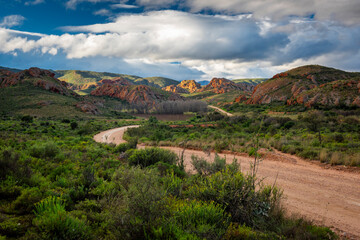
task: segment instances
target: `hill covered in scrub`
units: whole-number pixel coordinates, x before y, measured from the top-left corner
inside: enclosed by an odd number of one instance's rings
[[[55,74],[47,70],[42,70],[38,68],[32,68],[15,73],[5,69],[0,71],[0,88],[4,88],[20,84],[31,84],[34,86],[42,88],[49,91],[63,95],[75,95],[77,94],[67,88],[67,83],[59,80],[55,78]]]
[[[246,78],[242,79],[232,79],[231,81],[235,82],[236,83],[245,83],[250,84],[255,86],[267,80],[267,78]]]
[[[119,99],[124,100],[132,104],[143,106],[149,106],[147,107],[155,106],[155,104],[164,101],[171,100],[175,101],[176,100],[183,100],[183,98],[175,93],[171,93],[155,88],[144,85],[120,85],[116,84],[106,83],[91,92],[91,96],[106,96]]]
[[[235,83],[230,80],[223,78],[213,78],[208,85],[199,90],[200,92],[211,91],[218,94],[225,93],[233,90],[248,91],[252,91],[253,87],[254,86],[246,83],[238,83],[240,84]]]
[[[138,76],[132,75],[120,74],[104,72],[85,71],[75,70],[55,70],[56,77],[71,84],[73,90],[78,90],[85,91],[86,94],[92,91],[97,83],[104,79],[111,79],[120,78],[124,79],[132,84],[139,85],[145,85],[160,88],[170,85],[180,83],[177,81],[172,79],[161,77],[149,77],[143,78]]]
[[[54,73],[48,70],[44,70],[37,68],[32,68],[18,72],[14,72],[4,69],[0,70],[0,114],[4,116],[30,115],[32,116],[58,118],[65,117],[76,117],[85,118],[94,117],[95,115],[113,117],[130,116],[119,111],[119,106],[125,106],[129,105],[127,102],[114,99],[105,99],[89,96],[81,96],[68,88],[69,84],[56,78]]]
[[[266,104],[274,102],[283,102],[289,105],[298,104],[302,104],[308,107],[319,105],[334,107],[332,106],[356,106],[360,107],[360,73],[347,72],[332,68],[325,67],[317,65],[309,65],[300,67],[281,73],[277,74],[270,79],[256,86],[251,96],[246,102],[249,104]]]

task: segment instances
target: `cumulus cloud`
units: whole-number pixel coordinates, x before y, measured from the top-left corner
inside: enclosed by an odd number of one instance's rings
[[[25,19],[23,16],[19,15],[8,15],[10,16],[5,16],[1,22],[0,23],[0,27],[12,27],[17,26],[22,24]]]
[[[268,17],[274,20],[278,20],[292,16],[307,16],[314,15],[315,19],[323,21],[324,20],[328,20],[339,21],[346,24],[351,25],[360,23],[360,1],[356,0],[303,0],[299,1],[289,0],[236,0],[156,0],[136,0],[136,3],[147,8],[155,9],[156,8],[161,9],[172,6],[177,6],[184,9],[189,9],[193,12],[200,12],[210,10],[219,13],[239,14],[240,13],[252,13],[257,18],[262,19]]]
[[[287,43],[287,36],[281,33],[275,32],[264,32],[258,23],[250,19],[239,16],[230,17],[222,16],[211,16],[174,11],[159,11],[136,15],[131,15],[119,16],[115,21],[111,23],[77,27],[68,27],[64,30],[80,32],[89,32],[97,35],[91,37],[92,41],[96,40],[112,48],[102,47],[102,50],[93,48],[89,51],[98,51],[103,54],[107,52],[116,56],[124,56],[132,58],[138,58],[147,57],[155,59],[248,59],[246,60],[266,57],[269,52]],[[83,51],[78,54],[87,54]]]

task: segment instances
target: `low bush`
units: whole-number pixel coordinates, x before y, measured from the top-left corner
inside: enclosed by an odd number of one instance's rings
[[[213,202],[204,202],[196,200],[177,200],[173,199],[170,203],[170,209],[173,215],[169,222],[170,222],[165,231],[157,232],[157,238],[161,238],[186,239],[221,239],[230,223],[230,216],[224,209],[222,206]]]
[[[128,159],[128,161],[131,166],[135,166],[137,165],[143,167],[147,167],[153,165],[158,162],[162,162],[170,164],[176,164],[178,158],[176,154],[173,152],[168,150],[157,148],[148,148],[144,149],[135,149],[131,154]]]
[[[36,228],[38,235],[39,239],[79,239],[91,239],[91,233],[89,227],[83,221],[71,216],[70,214],[66,212],[64,202],[57,197],[49,197],[38,203],[35,207],[35,218],[33,221],[33,223]]]
[[[55,157],[59,150],[57,146],[54,142],[48,142],[44,143],[38,143],[33,145],[30,149],[30,155],[37,158],[47,158],[47,159]]]
[[[191,156],[192,161],[191,162],[191,163],[198,174],[203,175],[209,175],[214,173],[225,169],[226,165],[226,159],[224,158],[219,157],[216,153],[213,162],[210,162],[204,159],[205,158],[200,158],[194,155]]]
[[[189,197],[203,200],[204,201],[213,201],[224,206],[226,210],[231,216],[233,222],[238,222],[253,227],[261,228],[266,226],[266,223],[278,209],[279,200],[281,193],[275,188],[258,186],[259,188],[255,191],[254,179],[250,176],[246,176],[239,172],[227,169],[210,175],[206,178],[198,178],[187,190],[185,194]]]

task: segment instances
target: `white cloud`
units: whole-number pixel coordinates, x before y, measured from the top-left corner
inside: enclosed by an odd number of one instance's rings
[[[116,9],[132,9],[139,8],[138,6],[134,5],[124,4],[121,3],[117,4],[113,4],[112,3],[111,8]]]
[[[10,16],[5,16],[1,22],[0,23],[0,27],[12,27],[17,26],[22,24],[25,19],[23,16],[19,15],[8,15]]]
[[[112,14],[112,12],[106,9],[101,9],[99,10],[94,12],[94,15],[107,16],[111,16]]]
[[[33,1],[29,1],[25,2],[25,5],[29,6],[30,5],[37,5],[45,2],[45,0],[35,0]]]
[[[252,13],[255,18],[262,19],[268,17],[274,20],[278,20],[292,16],[304,16],[315,15],[315,19],[323,21],[330,20],[339,21],[348,25],[359,24],[360,22],[360,0],[274,0],[220,0],[136,0],[137,4],[152,9],[162,9],[170,6],[174,6],[178,5],[180,8],[189,9],[193,12],[200,12],[206,10],[211,10],[220,13],[238,14],[243,13]]]

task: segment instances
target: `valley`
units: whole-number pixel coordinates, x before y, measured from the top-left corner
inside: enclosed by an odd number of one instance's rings
[[[233,239],[240,235],[245,239],[338,239],[358,239],[360,235],[358,222],[360,189],[360,74],[316,65],[307,65],[277,74],[269,79],[230,79],[214,77],[203,86],[194,80],[177,81],[160,77],[140,77],[132,75],[72,70],[57,71],[34,68],[23,70],[1,68],[0,73],[0,181],[0,235],[10,239],[146,239],[179,239],[186,235],[190,239]]]

